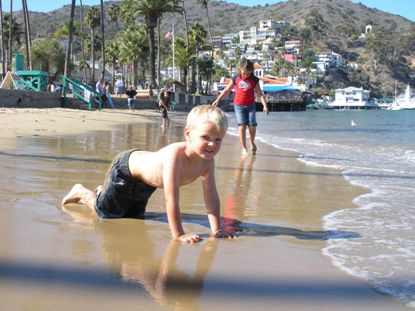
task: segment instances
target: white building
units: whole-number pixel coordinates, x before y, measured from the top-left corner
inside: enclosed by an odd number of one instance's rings
[[[342,66],[343,64],[343,59],[341,55],[333,52],[328,52],[324,53],[321,53],[316,55],[316,61],[312,63],[316,65],[317,72],[321,72],[323,73],[330,70],[330,68],[338,68]]]
[[[301,45],[301,41],[299,40],[289,40],[284,42],[284,47],[287,53],[296,54],[300,54]]]
[[[225,34],[222,38],[222,44],[225,45],[229,45],[233,43],[233,40],[235,40],[239,41],[239,34],[237,33],[227,33],[229,34]]]
[[[343,89],[335,89],[335,101],[329,104],[330,108],[343,109],[368,109],[379,108],[378,106],[370,101],[370,91],[359,88],[354,87],[350,87]]]
[[[284,29],[289,29],[291,24],[285,21],[278,21],[276,22],[272,20],[261,20],[259,23],[259,31],[264,31],[272,29],[279,31],[283,30]]]
[[[239,34],[240,43],[244,43],[250,45],[255,45],[264,41],[270,38],[277,38],[277,32],[290,27],[290,23],[283,21],[276,22],[272,20],[261,20],[259,23],[259,27],[252,27],[246,31],[240,31]]]

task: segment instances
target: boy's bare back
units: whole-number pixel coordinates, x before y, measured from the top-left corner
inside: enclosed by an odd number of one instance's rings
[[[194,156],[187,146],[186,142],[180,142],[171,144],[155,152],[143,151],[135,151],[130,155],[129,162],[129,166],[132,176],[141,180],[148,184],[158,188],[164,188],[164,181],[169,178],[169,174],[178,182],[178,186],[186,185],[208,172],[214,165],[214,160],[205,160],[198,157]]]

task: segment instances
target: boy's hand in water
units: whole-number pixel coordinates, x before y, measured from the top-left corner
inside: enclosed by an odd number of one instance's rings
[[[218,238],[236,238],[236,236],[235,232],[231,231],[223,230],[218,230],[215,232],[210,234],[211,237]]]
[[[186,244],[191,244],[198,243],[202,241],[202,239],[199,235],[191,233],[187,234],[185,234],[176,238],[178,239],[182,242]]]

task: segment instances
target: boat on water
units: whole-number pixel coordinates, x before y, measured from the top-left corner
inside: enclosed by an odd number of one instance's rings
[[[405,90],[405,93],[400,95],[396,98],[392,104],[388,109],[389,110],[400,110],[415,109],[415,93],[412,93],[409,84],[408,84]]]

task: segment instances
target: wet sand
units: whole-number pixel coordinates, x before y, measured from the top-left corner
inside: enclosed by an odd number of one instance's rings
[[[405,306],[389,297],[380,295],[364,284],[336,269],[320,252],[328,238],[357,238],[354,232],[322,231],[321,218],[333,210],[352,207],[352,199],[366,190],[349,185],[335,170],[307,166],[296,160],[297,154],[281,151],[259,143],[257,156],[241,159],[236,137],[228,136],[217,159],[217,183],[226,224],[239,230],[238,238],[230,241],[206,238],[209,231],[199,180],[181,189],[181,207],[185,231],[201,233],[205,240],[197,246],[185,246],[172,240],[164,211],[163,193],[160,189],[150,198],[146,219],[94,220],[86,209],[75,205],[68,205],[66,211],[60,207],[60,201],[74,183],[79,182],[92,189],[102,182],[107,167],[115,154],[127,148],[157,149],[164,145],[182,139],[181,113],[172,114],[174,126],[166,130],[160,128],[160,115],[151,111],[83,111],[59,109],[2,109],[0,113],[0,169],[3,177],[0,182],[0,231],[0,310],[11,310],[254,310],[408,310]]]

